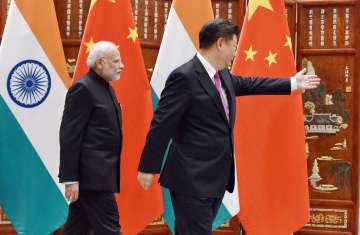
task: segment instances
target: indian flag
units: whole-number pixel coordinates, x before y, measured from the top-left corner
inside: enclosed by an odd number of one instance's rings
[[[12,0],[0,48],[0,138],[0,204],[10,219],[18,234],[31,235],[47,235],[64,223],[67,216],[67,203],[64,196],[63,187],[58,183],[59,151],[58,134],[66,93],[71,81],[68,77],[53,0]]]
[[[201,28],[204,24],[213,18],[212,4],[210,0],[198,0],[194,1],[174,0],[172,4],[158,56],[151,80],[151,84],[153,91],[153,102],[155,108],[165,84],[167,78],[174,69],[188,61],[195,55],[199,48],[198,35]],[[236,182],[236,188],[232,194],[226,192],[218,214],[213,225],[214,229],[228,220],[239,212],[239,202]],[[164,209],[164,218],[170,229],[174,232],[174,214],[171,202],[169,190],[165,188],[163,189]]]

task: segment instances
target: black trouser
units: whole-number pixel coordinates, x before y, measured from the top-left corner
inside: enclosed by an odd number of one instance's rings
[[[69,213],[68,218],[64,226],[64,231],[63,235],[88,235],[92,231],[97,235],[120,235],[119,215],[117,205],[115,199],[114,193],[109,192],[89,191],[81,191],[79,194],[79,199],[75,202],[71,203],[69,207]]]
[[[194,197],[171,191],[170,193],[175,215],[175,235],[212,235],[212,224],[219,209],[223,198],[212,198]]]

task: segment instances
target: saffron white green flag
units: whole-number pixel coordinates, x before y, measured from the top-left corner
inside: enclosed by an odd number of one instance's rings
[[[18,234],[25,235],[47,235],[62,225],[66,221],[68,207],[63,192],[63,186],[58,183],[59,153],[59,130],[66,93],[71,82],[66,71],[64,53],[62,47],[53,0],[13,0],[11,3],[0,47],[0,184],[0,204],[10,219]]]
[[[170,10],[161,45],[154,70],[151,80],[151,85],[153,93],[153,107],[156,108],[159,98],[164,87],[166,80],[172,71],[179,66],[185,63],[194,57],[199,48],[198,35],[201,28],[204,24],[213,18],[213,14],[211,0],[198,0],[194,1],[178,0],[174,0]],[[240,209],[237,186],[237,181],[235,178],[235,188],[233,193],[226,192],[221,206],[213,224],[213,229],[219,226],[238,213]],[[170,229],[174,232],[174,214],[171,202],[169,190],[163,187],[164,212],[163,216]]]

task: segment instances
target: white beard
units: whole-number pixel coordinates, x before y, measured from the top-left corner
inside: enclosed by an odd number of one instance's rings
[[[109,81],[115,81],[120,79],[120,74],[116,73],[117,72],[113,73],[109,72],[110,71],[106,68],[105,67],[103,74],[104,78]]]

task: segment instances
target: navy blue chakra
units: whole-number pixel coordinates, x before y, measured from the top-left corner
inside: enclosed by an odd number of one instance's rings
[[[8,76],[7,85],[7,89],[10,96],[13,101],[17,104],[23,107],[27,108],[31,108],[40,105],[47,97],[49,93],[51,86],[51,82],[50,75],[46,67],[41,63],[35,60],[25,60],[15,65],[11,71]]]

